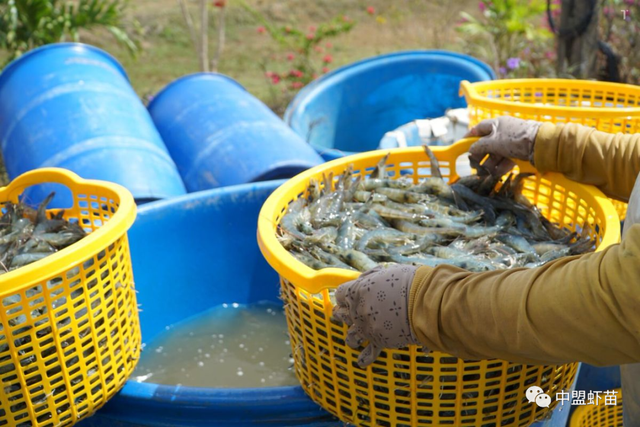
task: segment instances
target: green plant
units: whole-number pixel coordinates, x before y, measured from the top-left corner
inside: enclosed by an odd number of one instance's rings
[[[465,46],[465,50],[489,63],[499,75],[503,77],[507,75],[517,77],[523,74],[529,74],[533,71],[542,73],[550,69],[544,62],[549,55],[539,56],[540,48],[544,52],[549,51],[553,45],[553,34],[543,25],[544,13],[546,9],[546,0],[533,0],[524,2],[519,0],[481,0],[478,5],[481,15],[479,19],[466,12],[461,12],[462,20],[457,27],[457,31],[464,36],[462,40]]]
[[[291,25],[278,26],[273,24],[262,14],[241,1],[242,6],[249,11],[261,26],[256,30],[260,33],[268,34],[278,45],[282,51],[281,55],[276,55],[276,63],[272,64],[274,68],[267,71],[268,66],[263,61],[266,78],[274,85],[285,83],[287,90],[297,91],[323,73],[328,72],[333,59],[331,52],[333,45],[329,40],[351,31],[355,25],[354,21],[343,15],[337,16],[327,22],[310,26],[307,30]]]
[[[95,27],[102,27],[107,29],[117,41],[127,47],[132,54],[136,52],[138,48],[136,44],[122,27],[123,10],[126,5],[126,0],[78,0],[73,2],[60,0],[5,0],[4,4],[0,5],[0,48],[7,50],[9,54],[8,61],[16,58],[28,51],[42,45],[70,40],[75,41],[80,41],[80,30]]]

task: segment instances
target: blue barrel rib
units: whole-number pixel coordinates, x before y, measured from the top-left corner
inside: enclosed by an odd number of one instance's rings
[[[381,139],[385,133],[413,120],[443,116],[447,109],[466,107],[466,101],[458,95],[461,80],[478,81],[495,79],[493,71],[485,64],[470,56],[444,51],[406,51],[374,57],[334,70],[302,89],[286,109],[285,120],[296,132],[314,147],[327,161],[359,152],[376,149]]]
[[[10,179],[27,171],[42,167],[62,167],[73,171],[82,177],[112,181],[127,187],[138,201],[148,201],[185,194],[184,185],[170,156],[146,109],[134,91],[122,66],[109,54],[95,47],[74,43],[63,43],[43,46],[24,55],[9,65],[0,75],[0,145]],[[60,196],[53,200],[59,206],[70,205],[70,200],[63,201]],[[42,194],[32,195],[32,199],[40,199]]]
[[[188,191],[192,192],[225,186],[291,177],[304,170],[322,163],[322,158],[265,105],[249,93],[238,83],[226,76],[213,73],[200,73],[183,77],[166,86],[150,103],[149,111],[176,164]]]

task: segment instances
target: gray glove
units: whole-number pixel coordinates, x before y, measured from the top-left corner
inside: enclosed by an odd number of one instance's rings
[[[539,129],[543,123],[531,120],[524,120],[507,116],[503,116],[493,119],[483,120],[467,133],[466,137],[478,136],[482,137],[470,147],[470,161],[478,163],[488,154],[490,155],[483,165],[492,175],[502,175],[512,169],[515,165],[510,159],[528,160],[533,164],[534,143]]]
[[[384,348],[401,348],[411,344],[420,344],[411,329],[409,319],[409,292],[417,267],[406,265],[398,265],[385,268],[379,266],[362,274],[358,279],[346,283],[338,287],[335,294],[337,303],[333,310],[334,319],[345,323],[350,327],[346,339],[346,344],[353,349],[358,349],[366,340],[368,344],[361,353],[358,359],[358,364],[363,368],[371,364],[380,354]]]

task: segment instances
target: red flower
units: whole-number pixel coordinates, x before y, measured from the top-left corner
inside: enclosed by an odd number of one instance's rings
[[[299,89],[303,87],[303,83],[298,81],[291,83],[291,87],[294,89]]]
[[[274,73],[271,77],[272,84],[277,84],[279,83],[281,79],[279,75]]]
[[[213,5],[214,7],[223,8],[226,6],[226,0],[217,0],[213,2]]]
[[[325,46],[326,46],[327,49],[332,48],[332,46],[333,46],[331,42],[326,42]]]
[[[266,32],[266,28],[264,26],[260,26],[257,28],[257,32],[260,34],[262,34]]]
[[[288,53],[286,58],[290,61],[294,60],[295,56],[293,53]]]
[[[366,12],[370,15],[374,15],[375,13],[375,8],[372,6],[370,6],[366,8]]]
[[[331,55],[328,54],[323,57],[323,62],[327,63],[331,63],[333,59]]]
[[[323,67],[322,70],[323,73],[326,73],[330,71],[328,67]]]
[[[323,51],[322,47],[319,46],[315,46],[314,49],[316,52],[320,53],[324,52]]]
[[[299,70],[295,70],[295,69],[290,71],[290,75],[294,77],[301,78],[303,76],[303,72]]]
[[[309,40],[313,40],[315,38],[315,34],[311,33],[310,33],[306,35],[306,38]]]
[[[316,31],[316,27],[314,26],[310,26],[309,29],[310,32],[314,33]]]

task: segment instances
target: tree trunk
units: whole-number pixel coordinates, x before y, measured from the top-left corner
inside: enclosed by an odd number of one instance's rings
[[[177,0],[180,6],[183,18],[188,28],[191,39],[195,50],[199,55],[199,43],[197,37],[196,31],[193,23],[191,15],[188,10],[185,0]]]
[[[557,50],[558,58],[557,69],[559,77],[568,74],[577,78],[585,79],[597,77],[598,29],[599,4],[598,0],[562,0],[560,23],[557,30],[558,34],[558,45]]]
[[[219,9],[218,15],[218,35],[217,46],[216,51],[214,57],[211,62],[211,71],[218,72],[218,66],[224,49],[225,39],[225,15],[226,7],[224,6]]]
[[[200,0],[200,12],[201,16],[200,33],[200,61],[201,71],[205,72],[209,72],[208,45],[208,19],[207,0]]]

